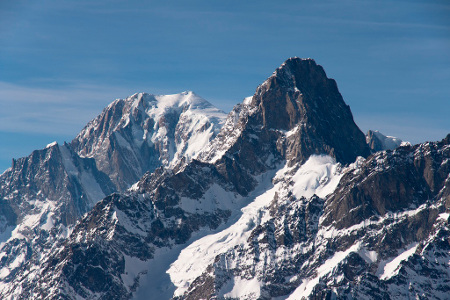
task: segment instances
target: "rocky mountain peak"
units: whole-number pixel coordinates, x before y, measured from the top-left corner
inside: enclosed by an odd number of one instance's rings
[[[213,142],[203,150],[199,157],[202,161],[215,163],[221,158],[225,156],[241,164],[252,173],[258,173],[273,167],[274,162],[284,160],[288,161],[290,166],[298,162],[303,163],[313,154],[327,154],[333,156],[337,161],[345,164],[353,162],[359,156],[367,157],[371,152],[365,140],[365,136],[356,125],[349,107],[344,101],[334,80],[327,77],[322,67],[318,65],[311,59],[302,59],[295,57],[287,60],[262,84],[257,88],[255,94],[250,98],[245,98],[242,104],[237,105],[228,116],[227,120],[221,131]]]
[[[288,59],[278,67],[263,85],[267,84],[268,82],[275,82],[279,85],[284,85],[289,88],[289,87],[295,90],[300,88],[305,89],[309,89],[320,84],[328,79],[322,66],[318,65],[314,59],[293,57]]]
[[[249,105],[257,109],[260,113],[260,121],[266,128],[278,130],[292,131],[287,151],[289,158],[297,158],[301,161],[305,161],[311,154],[329,154],[333,156],[339,161],[345,163],[353,162],[357,156],[367,156],[370,152],[366,144],[364,135],[354,122],[349,106],[345,103],[335,81],[327,77],[323,68],[311,59],[303,59],[295,57],[287,60],[261,85],[257,89]]]
[[[264,126],[276,129],[290,130],[298,123],[306,112],[301,106],[301,99],[307,94],[314,97],[310,91],[314,89],[321,83],[321,89],[327,78],[321,66],[317,65],[314,60],[310,59],[291,58],[286,61],[262,84],[258,87],[250,105],[261,109]]]

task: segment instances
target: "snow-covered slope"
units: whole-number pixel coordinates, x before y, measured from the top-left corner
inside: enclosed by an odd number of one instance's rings
[[[221,232],[204,237],[191,244],[183,250],[168,271],[172,281],[177,286],[174,296],[181,296],[190,290],[206,288],[202,280],[200,285],[193,283],[204,272],[208,272],[208,267],[216,262],[217,257],[224,257],[221,263],[228,269],[262,269],[273,260],[281,260],[281,258],[267,256],[263,253],[258,254],[258,262],[255,266],[254,257],[249,256],[247,262],[245,257],[234,260],[227,257],[227,253],[235,253],[237,248],[242,251],[250,246],[248,242],[252,237],[255,229],[264,226],[272,219],[271,215],[276,207],[295,202],[299,203],[307,203],[311,197],[319,196],[323,198],[334,190],[337,185],[342,174],[341,165],[329,156],[311,156],[303,165],[291,167],[286,165],[277,172],[271,183],[264,188],[265,192],[258,196],[249,204],[241,209],[242,215],[236,222]],[[217,278],[220,283],[215,286],[218,291],[217,296],[245,299],[255,299],[261,296],[261,289],[265,277],[260,277],[256,274],[249,273],[244,276],[234,276],[230,274],[224,278]],[[210,272],[206,275],[215,276]],[[188,297],[196,298],[195,294]]]
[[[283,175],[284,180],[277,184],[267,193],[260,211],[247,211],[247,221],[254,216],[253,221],[242,222],[244,217],[232,226],[232,233],[227,230],[199,240],[182,251],[178,259],[170,268],[169,272],[183,299],[194,299],[216,297],[247,299],[360,299],[447,299],[450,286],[450,237],[449,233],[450,181],[450,135],[441,142],[402,147],[392,152],[380,152],[366,160],[362,159],[345,168],[339,168],[326,157],[311,157],[295,174]],[[313,189],[329,186],[324,191],[312,196]],[[188,256],[195,257],[193,261],[188,260]],[[299,190],[296,186],[305,186]]]
[[[94,158],[99,169],[109,175],[120,191],[132,186],[146,171],[153,172],[158,166],[172,167],[183,160],[187,162],[196,157],[201,149],[218,133],[226,118],[226,114],[192,92],[184,92],[179,94],[169,95],[154,95],[142,93],[133,95],[126,99],[118,99],[105,108],[103,112],[86,126],[72,142],[71,145],[80,156]]]

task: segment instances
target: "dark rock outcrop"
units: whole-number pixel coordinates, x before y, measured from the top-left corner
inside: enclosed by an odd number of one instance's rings
[[[270,129],[292,130],[297,125],[297,131],[288,146],[289,158],[297,162],[303,162],[312,154],[329,154],[344,164],[354,162],[357,156],[368,156],[370,152],[366,144],[364,135],[355,124],[349,107],[344,101],[334,80],[327,77],[322,67],[316,64],[314,60],[308,59],[291,58],[286,61],[265,83],[258,88],[250,104],[258,107],[261,111],[259,123]]]
[[[268,157],[274,157],[274,161],[282,159],[289,161],[291,165],[305,162],[311,154],[328,154],[345,164],[353,162],[359,156],[367,157],[370,153],[363,134],[354,122],[349,106],[345,104],[334,80],[327,77],[322,67],[310,59],[290,58],[284,63],[261,85],[257,89],[253,97],[236,106],[230,114],[227,122],[210,148],[207,147],[199,157],[206,161],[213,159],[221,152],[225,152],[227,157],[231,157],[252,172],[266,170]],[[239,137],[235,136],[238,131]]]
[[[447,192],[448,175],[450,171],[450,148],[447,138],[440,142],[401,147],[393,151],[380,152],[370,157],[357,172],[350,172],[345,174],[333,195],[326,200],[324,225],[334,224],[339,229],[349,227],[371,217],[383,216],[388,212],[397,212],[417,207],[439,195],[443,195]]]

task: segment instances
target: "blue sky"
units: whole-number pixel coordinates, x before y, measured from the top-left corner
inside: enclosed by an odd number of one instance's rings
[[[283,1],[130,1],[6,0],[0,2],[0,172],[10,166],[11,158],[25,156],[53,141],[69,141],[111,101],[142,91],[157,94],[177,93],[190,89],[227,112],[245,97],[253,94],[258,84],[262,83],[285,59],[292,56],[311,57],[324,67],[329,77],[336,79],[345,100],[351,107],[355,120],[362,130],[376,129],[414,143],[442,139],[450,130],[450,4],[446,1]]]

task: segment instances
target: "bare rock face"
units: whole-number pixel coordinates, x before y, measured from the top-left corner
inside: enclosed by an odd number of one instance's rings
[[[417,207],[434,198],[448,189],[447,184],[450,167],[448,161],[450,154],[447,139],[434,143],[427,143],[414,146],[400,147],[393,151],[380,152],[370,157],[358,171],[353,173],[347,173],[342,179],[335,193],[327,199],[325,214],[324,225],[334,224],[339,229],[346,228],[356,224],[367,218],[383,216],[390,211],[400,211]]]
[[[288,144],[288,151],[292,159],[303,163],[312,154],[320,154],[327,153],[336,158],[338,162],[347,163],[355,162],[356,156],[369,156],[369,150],[365,142],[365,137],[354,122],[349,106],[345,104],[334,80],[327,77],[322,67],[316,64],[314,60],[308,59],[291,58],[286,61],[265,83],[258,88],[252,100],[252,105],[257,106],[261,111],[261,123],[264,127],[285,130],[295,129],[292,142]]]
[[[243,165],[249,164],[249,170],[262,170],[267,169],[264,165],[270,157],[287,160],[292,164],[305,162],[308,157],[313,154],[328,154],[345,164],[353,162],[357,156],[368,156],[370,151],[365,141],[365,136],[355,124],[349,107],[345,104],[334,80],[327,77],[322,67],[318,65],[311,59],[290,58],[284,63],[261,85],[257,89],[253,97],[245,100],[242,104],[235,107],[217,138],[216,142],[205,148],[199,156],[203,161],[214,161],[224,153],[226,157],[231,157]]]

